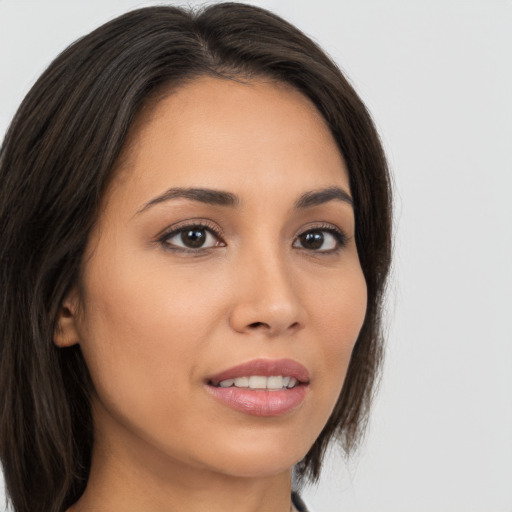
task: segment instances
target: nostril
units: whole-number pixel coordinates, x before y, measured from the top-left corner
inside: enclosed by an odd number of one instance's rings
[[[267,323],[258,321],[259,322],[254,322],[250,324],[249,325],[248,327],[252,329],[256,329],[263,328],[270,330],[271,330],[271,326]],[[288,327],[291,329],[295,329],[299,324],[298,322],[294,322],[293,324]]]
[[[250,323],[249,327],[254,328],[259,328],[261,326],[269,327],[268,324],[261,322],[255,322],[251,324]]]

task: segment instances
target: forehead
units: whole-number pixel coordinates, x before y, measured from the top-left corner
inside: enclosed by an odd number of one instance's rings
[[[291,86],[277,82],[260,80],[245,82],[207,77],[202,77],[177,88],[145,108],[134,125],[118,169],[118,184],[131,184],[138,196],[150,196],[169,186],[204,186],[240,192],[251,192],[256,186],[260,191],[276,189],[311,188],[333,185],[344,186],[348,192],[348,174],[342,156],[326,122],[311,101]]]

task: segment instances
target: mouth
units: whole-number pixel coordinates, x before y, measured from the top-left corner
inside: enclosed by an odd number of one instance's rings
[[[210,381],[209,384],[216,387],[227,388],[234,387],[243,389],[262,390],[266,390],[273,391],[285,389],[291,389],[300,384],[296,378],[291,376],[284,376],[278,375],[266,377],[267,376],[254,375],[252,376],[245,376],[228,379],[223,380],[217,383]]]
[[[228,369],[218,374],[208,377],[205,383],[208,392],[227,406],[243,413],[258,416],[278,416],[288,413],[301,405],[305,398],[309,387],[309,372],[303,365],[290,359],[271,360],[267,359],[257,359]]]

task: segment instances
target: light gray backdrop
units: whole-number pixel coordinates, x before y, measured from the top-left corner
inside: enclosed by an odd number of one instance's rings
[[[511,0],[338,0],[257,0],[252,2],[284,15],[320,43],[344,69],[374,115],[390,159],[396,182],[396,241],[394,275],[389,304],[389,339],[386,367],[367,442],[359,456],[347,464],[334,457],[318,488],[305,492],[306,501],[316,512],[512,512],[512,25]],[[156,3],[131,0],[0,0],[0,135],[4,132],[16,108],[38,75],[66,45],[107,20],[131,8]]]

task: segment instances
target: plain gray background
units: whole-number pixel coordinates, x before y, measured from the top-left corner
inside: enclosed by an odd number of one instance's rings
[[[358,0],[269,0],[248,2],[269,8],[291,21],[322,45],[345,71],[375,117],[396,179],[396,241],[394,271],[388,308],[389,341],[384,375],[366,443],[357,457],[347,463],[333,456],[318,488],[307,489],[303,497],[315,512],[512,512],[512,80],[512,2],[508,0]],[[11,117],[29,87],[54,57],[72,41],[115,16],[133,8],[156,3],[131,0],[0,0],[0,134],[4,133]]]

